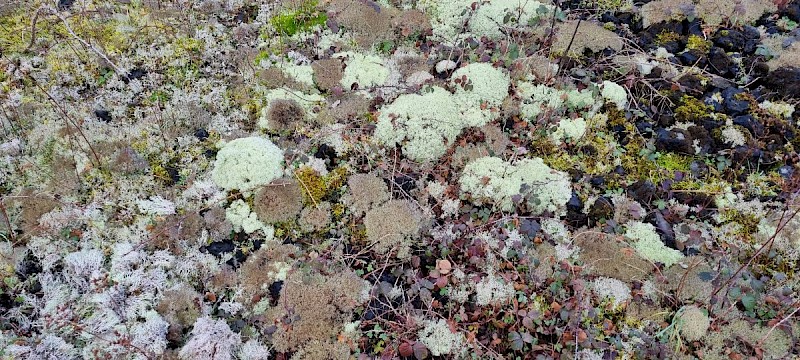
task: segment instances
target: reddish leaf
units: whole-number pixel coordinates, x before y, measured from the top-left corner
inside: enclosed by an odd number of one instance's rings
[[[404,357],[408,357],[413,355],[414,354],[414,350],[411,344],[407,342],[405,342],[399,345],[399,354]]]
[[[451,264],[448,260],[444,259],[445,260],[437,260],[436,265],[436,269],[438,270],[440,274],[445,275],[449,274],[452,269],[452,265]]]
[[[413,346],[413,350],[415,358],[418,360],[426,359],[429,355],[428,350],[423,343],[419,342],[415,342]]]

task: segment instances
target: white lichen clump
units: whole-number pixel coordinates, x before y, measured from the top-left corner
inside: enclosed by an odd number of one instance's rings
[[[474,1],[470,0],[424,0],[419,2],[418,6],[430,14],[434,37],[451,40],[455,38],[463,38],[473,34],[495,38],[504,36],[509,30],[522,27],[547,14],[552,14],[552,6],[546,5],[537,1],[513,0],[495,0],[488,2],[479,2],[474,13],[471,9]],[[462,31],[465,24],[467,31]]]
[[[219,186],[226,190],[237,189],[241,191],[248,191],[267,184],[283,175],[283,151],[267,139],[259,137],[247,137],[233,140],[228,143],[218,152],[212,172],[212,179]]]
[[[746,144],[747,140],[745,134],[737,128],[731,124],[728,124],[728,126],[724,127],[721,132],[722,137],[724,142],[733,146],[742,146]]]
[[[681,337],[689,341],[698,341],[705,336],[710,325],[710,320],[708,315],[703,310],[696,306],[692,305],[681,308],[678,313],[676,320]]]
[[[607,298],[611,300],[612,306],[617,307],[625,303],[631,299],[631,291],[629,286],[624,282],[617,279],[606,277],[602,277],[594,280],[592,289],[597,296],[602,299]]]
[[[465,337],[461,332],[452,332],[447,322],[443,319],[438,319],[438,321],[430,320],[425,320],[425,327],[418,332],[418,338],[430,351],[433,356],[439,356],[457,353],[464,350]]]
[[[572,143],[580,139],[585,135],[587,126],[586,122],[583,118],[569,119],[565,118],[560,121],[551,136],[552,141],[557,145],[559,145],[564,142]]]
[[[601,96],[608,101],[612,103],[616,104],[618,110],[623,110],[627,104],[627,93],[625,89],[621,86],[613,82],[605,80],[607,81],[603,81]]]
[[[258,230],[262,230],[269,238],[274,231],[273,227],[265,224],[258,219],[256,213],[252,212],[249,206],[245,201],[239,199],[234,201],[233,201],[227,209],[225,215],[227,220],[230,221],[235,231],[243,231],[248,234],[250,234]]]
[[[514,297],[515,291],[513,285],[507,282],[501,278],[493,274],[489,274],[476,284],[476,303],[481,306],[485,306],[491,304],[500,304]]]
[[[471,162],[466,165],[460,179],[461,192],[470,195],[475,203],[480,205],[486,202],[492,203],[504,211],[512,211],[515,207],[515,198],[520,200],[525,199],[531,212],[538,215],[549,212],[559,215],[565,211],[564,207],[572,195],[571,183],[567,174],[550,169],[540,158],[522,159],[513,164],[496,157],[482,157]]]
[[[188,341],[181,349],[179,355],[181,359],[200,359],[227,360],[233,358],[233,349],[241,343],[240,335],[233,332],[224,320],[214,320],[209,317],[200,317],[195,323],[190,335],[192,336]]]
[[[670,267],[681,260],[684,256],[680,251],[666,247],[661,240],[653,225],[639,222],[631,222],[627,224],[625,236],[634,242],[633,247],[642,257],[653,262],[658,262],[663,263],[666,268]]]
[[[420,162],[431,162],[442,156],[464,128],[472,126],[479,127],[497,118],[499,114],[496,108],[506,98],[510,80],[506,73],[487,64],[478,63],[469,65],[455,71],[451,79],[456,91],[452,93],[440,87],[431,87],[424,90],[422,95],[416,94],[405,94],[400,96],[393,102],[380,110],[375,135],[377,141],[387,146],[402,145],[403,153],[411,159]]]
[[[335,58],[342,58],[346,59],[346,66],[340,84],[344,89],[349,89],[355,84],[361,89],[367,88],[384,84],[390,75],[390,71],[383,63],[384,60],[379,56],[364,54],[353,52],[343,52],[332,55]]]

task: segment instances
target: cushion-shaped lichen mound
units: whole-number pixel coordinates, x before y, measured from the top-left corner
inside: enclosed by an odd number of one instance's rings
[[[537,215],[549,212],[559,215],[565,211],[565,206],[572,195],[571,183],[567,174],[550,169],[540,158],[522,159],[513,164],[496,157],[484,157],[472,161],[466,165],[460,179],[462,193],[469,194],[475,204],[492,203],[503,211],[512,211],[515,206],[515,197],[520,196],[526,200],[530,211]]]
[[[658,262],[663,263],[666,269],[683,259],[683,254],[678,250],[669,248],[663,244],[653,225],[647,223],[635,222],[631,222],[627,224],[625,236],[630,240],[634,241],[633,246],[636,251],[644,258],[653,262]]]
[[[390,71],[383,63],[383,59],[378,56],[353,52],[343,52],[332,55],[335,58],[344,58],[346,65],[340,84],[344,89],[350,89],[355,84],[361,89],[384,84],[390,75]]]
[[[477,2],[478,6],[473,9],[474,0],[423,0],[417,5],[431,16],[433,35],[438,38],[451,40],[455,38],[464,37],[471,35],[493,38],[500,38],[510,30],[525,26],[535,20],[552,14],[552,7],[533,0],[495,0],[483,2]]]
[[[441,87],[430,87],[425,89],[422,94],[407,94],[399,96],[395,101],[381,109],[375,133],[377,141],[388,146],[402,144],[403,153],[411,159],[420,162],[431,162],[442,156],[464,128],[471,126],[482,126],[498,117],[499,113],[496,107],[500,105],[507,96],[510,83],[509,76],[504,71],[483,63],[474,63],[457,70],[451,76],[451,82],[456,90],[452,93]]]
[[[224,145],[217,155],[212,172],[212,179],[219,186],[226,190],[233,190],[248,191],[267,184],[283,175],[283,151],[267,139],[259,137],[247,137],[233,140]]]
[[[307,94],[301,91],[284,88],[278,88],[267,91],[264,96],[264,102],[266,106],[262,110],[258,121],[258,125],[261,129],[274,130],[290,130],[301,123],[305,120],[311,121],[316,119],[319,105],[325,102],[324,97],[318,94]],[[287,108],[287,104],[291,104],[291,109]]]

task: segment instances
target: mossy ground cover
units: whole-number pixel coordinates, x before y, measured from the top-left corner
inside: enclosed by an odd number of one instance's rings
[[[30,1],[0,3],[0,359],[128,358],[133,359],[556,359],[797,358],[800,240],[800,156],[797,152],[800,69],[795,65],[800,2],[748,0],[737,6],[714,6],[710,1],[655,0],[641,6],[625,1],[551,3],[461,0],[107,1]]]

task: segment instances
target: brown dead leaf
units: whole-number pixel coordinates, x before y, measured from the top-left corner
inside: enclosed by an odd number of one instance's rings
[[[452,265],[448,260],[444,259],[440,260],[437,260],[436,265],[436,270],[438,270],[440,274],[445,275],[449,274],[452,269]]]

